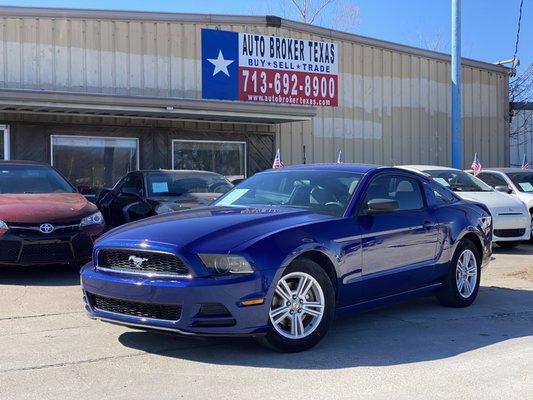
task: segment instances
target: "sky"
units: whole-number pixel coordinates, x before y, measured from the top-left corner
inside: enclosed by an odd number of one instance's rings
[[[316,21],[319,25],[336,26],[361,35],[417,47],[429,48],[446,53],[450,52],[450,34],[451,0],[337,0],[323,12],[321,19]],[[520,0],[462,0],[462,56],[492,63],[513,58]],[[296,19],[290,0],[196,0],[192,1],[176,0],[172,1],[160,0],[106,0],[48,0],[18,1],[0,0],[1,5],[35,6],[73,8],[111,9],[225,14],[272,14],[287,18]],[[518,55],[522,63],[517,72],[523,72],[533,61],[533,0],[524,0],[520,39]],[[348,21],[339,19],[339,14],[348,15],[355,7],[358,12],[357,19]],[[319,3],[324,0],[311,0]]]

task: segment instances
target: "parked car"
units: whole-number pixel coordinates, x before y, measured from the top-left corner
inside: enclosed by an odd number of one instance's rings
[[[57,171],[49,165],[23,161],[0,161],[0,265],[74,264],[80,264],[86,262],[91,258],[94,240],[104,229],[104,219],[94,204],[89,202]]]
[[[279,350],[290,352],[308,349],[324,336],[336,314],[363,309],[416,295],[433,294],[446,306],[463,307],[470,305],[477,296],[481,270],[490,260],[492,223],[490,213],[484,205],[467,202],[423,175],[401,169],[352,164],[321,164],[289,167],[258,173],[221,197],[210,206],[155,217],[123,226],[109,232],[97,242],[94,262],[82,268],[81,279],[86,307],[90,315],[101,320],[145,329],[154,329],[190,335],[250,335]]]
[[[526,204],[530,214],[531,220],[531,233],[530,242],[533,242],[533,170],[523,170],[520,168],[492,168],[490,169],[484,169],[477,177],[498,191],[510,194],[516,197]],[[472,171],[467,172],[472,173]]]
[[[116,227],[126,223],[157,215],[191,208],[202,205],[207,205],[234,186],[223,176],[212,172],[183,170],[146,170],[130,172],[120,179],[113,189],[101,191],[95,203],[106,218],[108,228]]]
[[[403,167],[408,169],[420,171],[430,176],[436,181],[442,185],[454,191],[457,195],[466,200],[471,200],[485,204],[489,209],[492,215],[494,228],[493,237],[493,241],[502,247],[509,248],[515,247],[523,241],[530,239],[531,221],[529,213],[523,202],[506,194],[496,191],[481,180],[461,170],[446,167],[436,166],[415,165]]]

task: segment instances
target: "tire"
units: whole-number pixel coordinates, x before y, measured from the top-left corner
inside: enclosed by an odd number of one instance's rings
[[[318,343],[326,334],[334,318],[335,310],[335,290],[332,282],[326,272],[318,264],[311,260],[303,258],[294,261],[286,270],[276,285],[276,289],[269,309],[268,326],[266,335],[259,337],[260,343],[281,352],[293,353],[309,349]],[[304,290],[299,290],[301,284]],[[318,304],[322,304],[321,308]]]
[[[521,242],[519,241],[502,241],[500,242],[495,242],[497,243],[499,247],[506,248],[514,248],[518,246]]]
[[[458,308],[470,306],[477,296],[479,288],[481,273],[481,255],[474,244],[469,239],[463,239],[458,246],[452,260],[448,275],[443,283],[443,286],[437,294],[437,298],[441,304],[445,306]],[[461,279],[465,279],[464,271],[467,270],[473,275],[475,270],[475,279],[472,279],[472,275],[468,275],[468,287],[466,282],[461,285]],[[469,252],[470,258],[475,262],[475,266],[468,261],[466,270],[462,266]],[[461,268],[459,263],[461,259]]]

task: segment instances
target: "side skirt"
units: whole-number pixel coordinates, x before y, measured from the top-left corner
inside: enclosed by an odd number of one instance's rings
[[[435,292],[438,288],[442,286],[441,282],[435,284],[412,290],[372,300],[366,301],[351,305],[337,308],[336,312],[336,316],[341,316],[350,313],[378,307],[399,301],[408,299]]]

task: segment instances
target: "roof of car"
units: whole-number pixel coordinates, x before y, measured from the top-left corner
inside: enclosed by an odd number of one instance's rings
[[[366,173],[370,171],[375,169],[382,168],[382,166],[370,164],[348,163],[318,163],[316,164],[299,164],[286,166],[282,169],[293,170],[301,170],[330,171],[347,172]]]
[[[533,171],[529,170],[523,170],[522,168],[516,167],[507,167],[505,168],[483,168],[483,172],[486,172],[497,171],[506,173],[511,172],[533,172]]]
[[[194,173],[205,174],[218,175],[216,176],[221,175],[211,171],[197,170],[181,170],[159,169],[146,169],[148,170],[131,171],[134,172],[139,172],[144,174],[147,173],[162,173],[160,172],[176,174],[189,173],[187,174]]]
[[[45,163],[38,162],[25,160],[0,160],[0,165],[19,165],[21,166],[26,165],[41,166],[50,167],[50,165]]]
[[[407,169],[421,171],[432,170],[457,170],[455,171],[459,170],[454,168],[444,166],[428,165],[403,165],[398,167]]]

